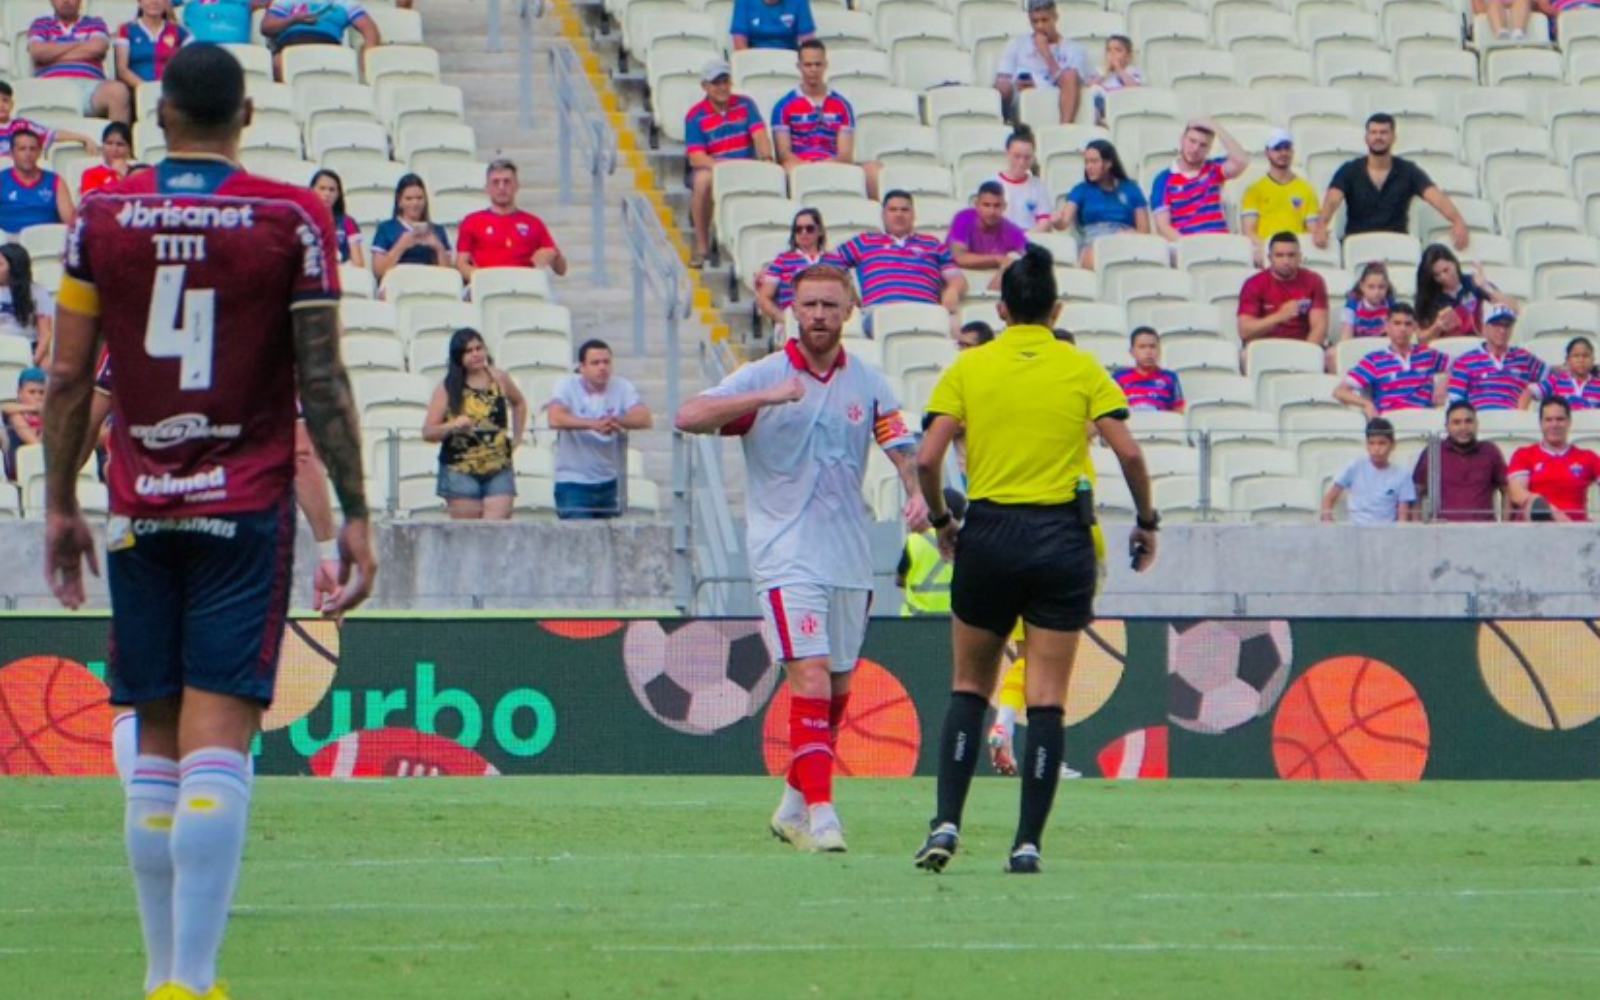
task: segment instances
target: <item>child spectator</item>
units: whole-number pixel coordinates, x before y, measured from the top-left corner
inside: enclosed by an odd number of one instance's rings
[[[1381,337],[1385,335],[1387,318],[1395,300],[1386,265],[1381,262],[1372,262],[1365,265],[1356,282],[1347,295],[1342,314],[1342,324],[1347,338]]]
[[[46,381],[45,372],[38,367],[23,369],[18,378],[17,399],[0,405],[0,414],[4,419],[6,433],[5,468],[7,478],[15,481],[15,456],[18,448],[42,442],[42,423]]]
[[[1160,367],[1161,347],[1159,335],[1153,327],[1142,326],[1135,329],[1130,336],[1130,352],[1135,362],[1133,368],[1123,368],[1113,372],[1113,378],[1126,394],[1130,409],[1135,411],[1184,412],[1185,403],[1178,374]]]
[[[1342,494],[1349,492],[1347,507],[1350,525],[1373,526],[1410,521],[1417,496],[1411,474],[1390,461],[1395,442],[1394,426],[1389,420],[1379,417],[1369,421],[1366,428],[1367,456],[1356,460],[1341,473],[1327,491],[1322,504],[1321,519],[1332,523],[1336,503]]]
[[[1090,90],[1095,109],[1097,125],[1104,126],[1106,118],[1106,94],[1122,89],[1143,86],[1144,82],[1141,71],[1132,64],[1133,46],[1131,39],[1123,35],[1112,35],[1107,40],[1105,48],[1105,67],[1101,73],[1091,78]]]

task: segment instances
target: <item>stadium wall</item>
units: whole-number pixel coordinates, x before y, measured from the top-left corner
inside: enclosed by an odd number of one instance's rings
[[[1161,561],[1153,573],[1136,577],[1119,555],[1123,529],[1108,527],[1113,556],[1100,607],[1114,616],[1230,617],[1578,617],[1591,614],[1600,585],[1600,546],[1592,529],[1584,525],[1424,526],[1388,528],[1243,525],[1173,526],[1163,531]],[[673,609],[670,527],[624,520],[604,523],[514,522],[510,524],[380,523],[376,529],[382,569],[372,609],[402,612],[484,610],[668,613]],[[38,523],[0,523],[0,610],[44,611],[56,608],[43,580],[43,531]],[[891,544],[881,552],[878,608],[892,615],[900,604],[891,584],[896,552]],[[309,572],[297,573],[293,606],[310,607]],[[303,527],[297,552],[298,566],[309,567],[316,551]],[[104,580],[90,579],[91,597],[105,607]]]
[[[1137,620],[1098,622],[1086,639],[1068,699],[1067,759],[1091,777],[1189,777],[1333,780],[1600,778],[1600,629],[1587,620]],[[753,622],[701,620],[545,620],[489,616],[424,618],[298,621],[286,638],[278,694],[256,751],[260,774],[338,777],[573,773],[770,774],[787,767],[787,696]],[[0,774],[110,774],[112,713],[103,681],[109,628],[105,617],[0,617]],[[872,623],[838,752],[845,774],[887,777],[932,773],[932,748],[948,693],[949,627],[935,620],[882,620]]]

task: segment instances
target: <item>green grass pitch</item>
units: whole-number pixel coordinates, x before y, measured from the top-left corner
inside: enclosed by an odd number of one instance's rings
[[[1261,782],[1064,783],[1045,848],[1046,875],[1023,880],[1000,873],[1015,810],[1015,783],[988,779],[975,786],[962,853],[942,877],[911,868],[933,797],[930,781],[842,781],[838,797],[854,853],[843,857],[798,855],[764,833],[777,782],[733,778],[531,778],[337,783],[300,778],[259,781],[247,861],[222,966],[237,1000],[490,1000],[646,998],[777,1000],[932,998],[1424,998],[1593,996],[1600,972],[1600,786],[1563,784],[1317,785]],[[0,995],[11,1000],[134,1000],[143,970],[130,879],[122,864],[120,792],[112,781],[0,780]]]

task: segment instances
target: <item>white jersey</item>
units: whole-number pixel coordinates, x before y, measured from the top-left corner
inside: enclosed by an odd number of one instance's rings
[[[1026,232],[1034,230],[1040,220],[1051,217],[1053,207],[1046,184],[1042,179],[1030,174],[1020,181],[1009,178],[1003,170],[997,173],[996,178],[1002,185],[1006,201],[1005,217]]]
[[[883,373],[841,351],[835,367],[825,378],[811,373],[795,341],[783,350],[737,370],[703,395],[727,397],[770,388],[798,375],[806,386],[803,400],[764,408],[723,428],[724,435],[742,435],[747,474],[748,542],[752,575],[758,590],[804,583],[870,591],[873,581],[868,532],[870,514],[862,490],[870,448],[876,443],[886,451],[914,447],[915,439],[901,417],[898,402]]]

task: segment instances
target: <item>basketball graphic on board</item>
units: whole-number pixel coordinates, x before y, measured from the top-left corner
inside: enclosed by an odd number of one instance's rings
[[[1600,717],[1600,628],[1592,621],[1488,621],[1480,627],[1478,642],[1479,667],[1486,687],[1493,698],[1508,714],[1525,724],[1543,730],[1563,730],[1581,727]]]
[[[1424,707],[1412,684],[1394,668],[1378,660],[1359,656],[1341,656],[1319,662],[1292,684],[1284,695],[1273,724],[1273,757],[1280,777],[1295,780],[1413,781],[1422,778],[1428,759],[1431,727]]]
[[[893,674],[875,662],[862,659],[854,673],[851,696],[835,748],[837,773],[843,776],[868,777],[908,777],[914,774],[920,750],[921,732],[917,710],[905,688]],[[770,775],[785,775],[790,765],[789,716],[791,694],[787,685],[781,685],[769,708],[763,726],[763,756]]]
[[[11,662],[0,669],[0,775],[31,776],[107,776],[115,773],[111,737],[114,715],[107,686],[81,663],[50,656],[34,656]]]
[[[328,619],[289,620],[280,649],[278,673],[273,703],[262,719],[262,729],[269,732],[289,726],[308,715],[327,695],[337,671],[340,651],[340,634],[338,624]]]
[[[539,626],[546,631],[563,638],[575,640],[587,640],[600,638],[616,633],[624,627],[624,622],[616,620],[575,619],[573,620],[558,620],[538,621]]]

